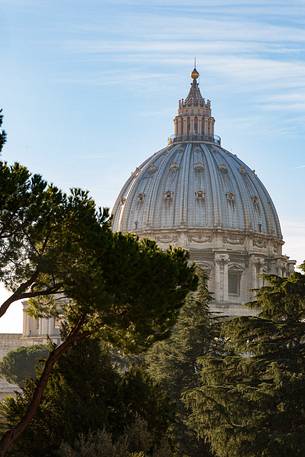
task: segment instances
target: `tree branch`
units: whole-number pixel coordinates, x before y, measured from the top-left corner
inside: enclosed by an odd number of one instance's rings
[[[22,296],[35,280],[37,279],[39,272],[40,271],[36,270],[29,279],[20,285],[16,290],[8,299],[4,301],[0,307],[0,318],[5,314],[11,304],[18,300],[23,298]]]
[[[4,457],[8,451],[19,437],[29,425],[31,421],[36,414],[42,400],[43,394],[52,370],[55,364],[65,352],[66,352],[72,347],[74,343],[88,336],[88,332],[81,333],[81,330],[85,322],[85,315],[82,315],[63,343],[56,347],[49,355],[48,359],[46,360],[44,368],[33,394],[32,399],[24,415],[18,424],[5,432],[0,442],[0,457]]]

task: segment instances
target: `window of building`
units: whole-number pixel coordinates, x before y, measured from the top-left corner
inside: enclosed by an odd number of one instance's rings
[[[229,270],[228,277],[228,291],[229,295],[240,295],[240,288],[241,272],[238,270]]]

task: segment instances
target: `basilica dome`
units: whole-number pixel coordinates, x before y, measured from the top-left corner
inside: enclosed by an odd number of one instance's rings
[[[194,142],[174,142],[152,156],[136,169],[123,188],[115,205],[113,226],[115,230],[126,232],[145,232],[184,229],[223,229],[247,232],[255,232],[282,239],[279,221],[275,208],[267,191],[255,173],[236,156],[218,145],[219,139]]]
[[[195,67],[191,74],[192,81],[188,96],[179,101],[178,112],[174,119],[174,135],[170,138],[167,146],[154,154],[142,163],[131,175],[120,192],[113,209],[113,231],[132,232],[140,236],[156,240],[160,246],[165,248],[169,245],[180,246],[188,250],[192,259],[202,265],[209,275],[209,290],[214,293],[214,308],[230,314],[239,314],[241,304],[250,300],[253,296],[252,290],[262,285],[261,273],[267,273],[284,275],[291,271],[294,263],[282,254],[282,235],[278,215],[268,192],[254,171],[236,156],[222,147],[220,138],[214,134],[215,120],[211,112],[211,102],[202,97],[198,84],[199,73]]]

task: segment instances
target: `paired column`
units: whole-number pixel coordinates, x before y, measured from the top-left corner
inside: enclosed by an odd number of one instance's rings
[[[263,258],[262,257],[254,256],[252,259],[251,265],[252,265],[251,271],[252,281],[251,288],[256,289],[257,289],[263,286],[263,280],[262,276],[264,273],[264,268],[265,262]]]
[[[223,303],[228,301],[228,266],[230,259],[228,254],[217,254],[216,252],[215,257],[215,298],[218,303]]]

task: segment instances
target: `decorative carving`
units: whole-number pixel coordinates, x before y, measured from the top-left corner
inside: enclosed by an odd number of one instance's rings
[[[157,235],[156,237],[156,241],[162,243],[167,243],[176,242],[177,240],[177,235],[169,234],[165,234],[161,235]]]
[[[242,273],[245,269],[245,267],[244,266],[237,263],[231,263],[228,268],[230,272],[231,271],[236,271]]]
[[[195,192],[195,196],[197,200],[204,200],[205,198],[205,192],[203,190],[199,190]]]
[[[166,201],[170,201],[174,198],[173,197],[174,192],[167,190],[169,191],[165,191],[164,194],[164,198]]]
[[[257,256],[253,256],[252,258],[252,262],[256,265],[260,267],[262,267],[263,266],[265,262],[264,258],[259,257]]]
[[[227,192],[226,195],[227,201],[230,203],[234,203],[235,201],[235,193],[231,192]]]
[[[213,239],[212,238],[211,236],[205,236],[198,234],[197,236],[195,235],[189,235],[189,240],[190,242],[201,243],[209,242]]]
[[[170,166],[170,171],[172,172],[176,172],[178,171],[180,167],[179,166],[176,162],[173,162]]]
[[[147,170],[149,174],[154,174],[157,170],[158,169],[155,164],[151,164],[148,168],[148,170]]]
[[[242,245],[244,242],[245,238],[243,237],[236,237],[232,236],[230,237],[224,236],[223,238],[223,242],[228,244],[235,245]]]
[[[224,174],[228,173],[228,169],[226,165],[224,164],[220,164],[218,167],[220,171]]]
[[[254,238],[253,243],[254,246],[261,248],[266,248],[267,246],[267,241],[259,238]]]
[[[194,170],[199,172],[203,172],[205,168],[205,165],[201,162],[196,162],[194,165]]]
[[[230,260],[230,258],[228,254],[222,254],[216,253],[215,256],[215,262],[222,265],[228,264]]]

